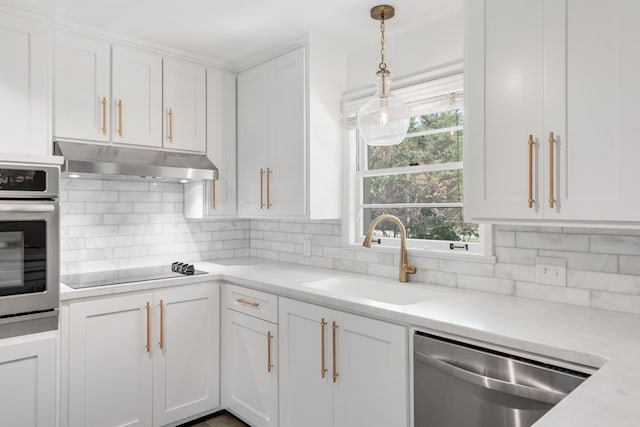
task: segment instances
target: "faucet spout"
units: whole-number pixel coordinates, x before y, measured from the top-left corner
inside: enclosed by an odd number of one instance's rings
[[[406,229],[400,220],[396,216],[385,214],[377,217],[372,221],[363,242],[363,247],[370,247],[372,242],[372,234],[376,226],[381,222],[387,220],[392,222],[400,228],[401,238],[399,272],[399,282],[408,282],[408,274],[416,274],[416,267],[408,264],[408,259],[406,245]]]

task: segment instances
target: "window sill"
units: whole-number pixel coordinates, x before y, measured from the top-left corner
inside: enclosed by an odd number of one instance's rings
[[[487,255],[453,251],[429,250],[424,250],[412,248],[407,248],[408,255],[412,257],[431,258],[463,261],[480,263],[493,264],[497,263],[496,257],[492,255]],[[386,246],[372,245],[371,248],[364,248],[361,244],[353,243],[348,243],[344,247],[351,250],[372,251],[383,253],[399,254],[399,246]]]

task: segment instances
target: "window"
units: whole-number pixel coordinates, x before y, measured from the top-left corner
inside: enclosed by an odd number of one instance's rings
[[[351,194],[353,223],[352,241],[361,242],[372,220],[383,213],[397,216],[406,227],[408,247],[415,249],[483,254],[485,247],[481,242],[486,231],[478,224],[464,223],[463,181],[463,127],[464,123],[463,94],[459,77],[459,86],[452,91],[449,84],[447,92],[412,101],[411,106],[412,115],[407,136],[400,145],[387,147],[372,147],[359,140],[355,125],[351,135],[352,143],[356,144]],[[382,221],[374,232],[374,240],[379,239],[386,246],[398,244],[400,230],[390,221]],[[402,92],[410,92],[412,88],[406,88]]]

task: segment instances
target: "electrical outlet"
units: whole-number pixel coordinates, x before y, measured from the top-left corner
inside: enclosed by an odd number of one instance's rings
[[[304,249],[303,247],[304,256],[311,256],[311,241],[310,239],[306,239],[305,241],[304,239]]]
[[[545,284],[559,286],[566,286],[567,279],[566,266],[566,259],[562,258],[542,257],[536,257],[536,282],[540,284]]]

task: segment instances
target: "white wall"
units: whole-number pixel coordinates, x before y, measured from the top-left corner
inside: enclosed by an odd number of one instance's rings
[[[464,13],[456,13],[445,18],[438,22],[400,34],[388,34],[385,45],[386,57],[386,62],[391,73],[392,79],[397,80],[404,77],[408,77],[420,72],[441,66],[452,62],[461,61],[463,57]],[[347,92],[373,86],[375,82],[376,74],[380,60],[379,50],[380,46],[379,38],[374,38],[371,43],[348,52],[346,76],[347,82]],[[393,29],[393,19],[387,23],[388,30]]]

